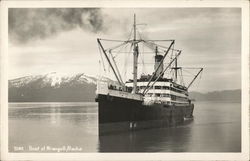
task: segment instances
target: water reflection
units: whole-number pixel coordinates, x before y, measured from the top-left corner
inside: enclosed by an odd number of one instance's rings
[[[97,146],[98,142],[97,131],[97,108],[96,104],[92,105],[82,103],[82,104],[77,103],[68,105],[63,104],[44,103],[46,105],[37,104],[33,103],[23,107],[19,107],[9,108],[9,151],[13,152],[15,146],[22,146],[25,148],[25,152],[31,152],[26,148],[29,146],[44,146],[57,147],[68,146],[75,147],[77,146],[82,148],[82,152],[94,152],[98,151]]]
[[[169,128],[164,128],[148,129],[135,131],[110,135],[99,136],[99,151],[102,152],[158,152],[162,151],[167,152],[182,152],[187,151],[188,146],[191,135],[191,131],[192,129],[188,127],[192,122],[192,120],[185,121],[185,123],[181,126]]]
[[[51,111],[49,116],[50,118],[50,122],[51,124],[55,124],[59,125],[61,121],[60,122],[61,118],[60,115],[57,115],[60,113],[61,109],[57,107],[59,106],[57,105],[51,105],[50,108]]]
[[[68,146],[77,146],[82,148],[82,152],[241,152],[241,118],[240,103],[227,103],[205,102],[202,103],[196,102],[194,113],[194,120],[185,121],[182,126],[170,128],[152,129],[136,131],[129,133],[122,133],[98,137],[98,109],[96,103],[22,103],[10,104],[9,113],[9,151],[14,153],[13,146],[22,146],[26,147],[30,145],[35,146],[40,146],[47,145],[53,147]]]

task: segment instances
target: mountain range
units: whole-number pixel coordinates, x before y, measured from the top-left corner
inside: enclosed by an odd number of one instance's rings
[[[8,84],[9,92],[8,94],[9,102],[85,102],[83,101],[92,102],[95,98],[95,94],[97,78],[90,76],[86,75],[83,73],[67,75],[54,72],[49,74],[31,76],[27,76],[15,79],[9,80]],[[205,93],[195,92],[190,92],[190,98],[194,99],[197,101],[221,101],[240,102],[241,98],[241,89],[231,90],[217,91]],[[106,78],[107,80],[111,81],[110,79]]]
[[[241,91],[240,89],[237,89],[233,90],[229,90],[215,91],[206,93],[194,92],[189,92],[189,97],[192,99],[199,101],[215,101],[232,102],[241,102]]]

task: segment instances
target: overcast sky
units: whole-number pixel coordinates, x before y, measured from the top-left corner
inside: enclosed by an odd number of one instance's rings
[[[183,66],[199,67],[203,67],[204,71],[201,80],[196,82],[191,90],[203,92],[217,90],[234,89],[241,88],[241,10],[236,8],[175,8],[147,9],[104,9],[9,9],[9,78],[12,79],[23,76],[37,74],[45,74],[50,72],[71,73],[85,73],[93,76],[98,75],[100,54],[98,48],[96,38],[123,39],[127,38],[133,22],[133,14],[136,14],[138,23],[145,23],[148,25],[140,27],[141,32],[146,38],[157,39],[175,39],[175,48],[183,50],[180,61]]]

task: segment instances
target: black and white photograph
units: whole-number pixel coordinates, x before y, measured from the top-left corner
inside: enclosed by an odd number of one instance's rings
[[[244,1],[227,6],[215,5],[190,5],[191,1],[178,6],[156,4],[157,0],[154,5],[145,6],[138,2],[137,6],[122,3],[108,6],[96,5],[77,6],[71,5],[45,5],[38,6],[27,5],[13,7],[13,3],[5,8],[5,22],[1,24],[6,26],[7,36],[3,39],[5,47],[1,52],[2,57],[1,66],[1,89],[1,121],[6,118],[5,131],[1,136],[5,141],[2,145],[1,153],[6,153],[5,157],[12,155],[32,154],[45,155],[62,154],[66,155],[105,154],[175,154],[181,157],[183,153],[188,154],[197,154],[206,159],[202,154],[212,154],[213,158],[227,156],[227,160],[249,159],[248,138],[249,114],[249,49],[249,37],[243,33],[249,33],[247,26],[249,22],[249,4]],[[248,20],[244,21],[245,12]]]

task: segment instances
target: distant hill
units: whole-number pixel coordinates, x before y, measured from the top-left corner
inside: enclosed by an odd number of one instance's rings
[[[189,93],[189,97],[198,101],[219,101],[236,102],[240,102],[241,100],[241,90],[239,89],[235,89],[237,90],[230,90],[216,91],[205,93],[195,92],[191,92]]]
[[[64,75],[54,72],[43,75],[29,76],[14,79],[9,81],[9,102],[82,102],[86,101],[90,102],[94,101],[95,97],[96,84],[97,78],[85,75],[84,73],[81,73],[73,75]],[[241,98],[241,90],[226,90],[222,91],[217,91],[205,93],[194,92],[190,92],[190,98],[194,99],[197,101],[221,101],[240,102]]]

